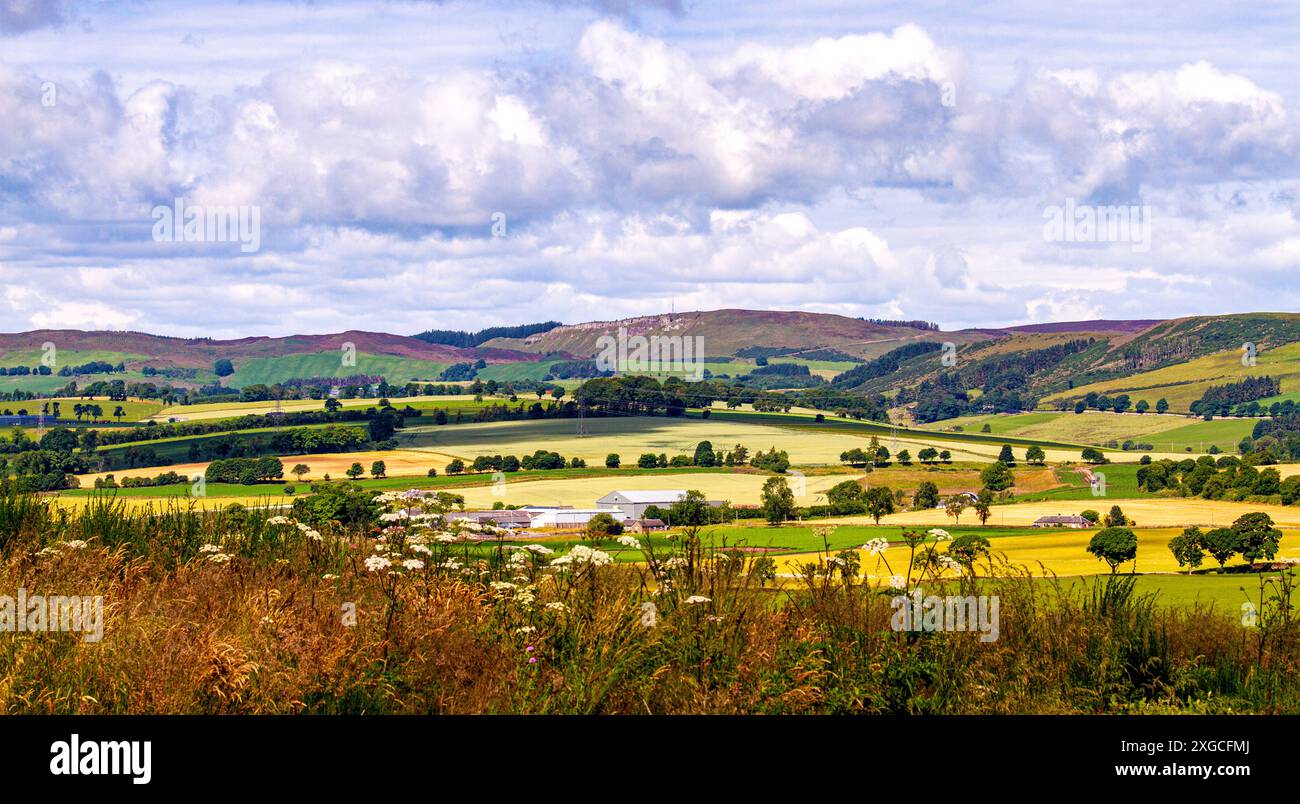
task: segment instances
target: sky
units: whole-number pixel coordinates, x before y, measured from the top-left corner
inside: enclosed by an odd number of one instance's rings
[[[715,308],[792,309],[867,317],[931,320],[948,329],[1098,318],[1152,318],[1300,308],[1300,169],[1300,5],[1293,3],[965,2],[708,2],[704,0],[515,0],[248,2],[0,0],[0,332],[45,328],[110,329],[217,338],[362,330],[402,333],[558,320],[566,323]],[[243,215],[245,229],[225,237],[210,214],[224,209]],[[166,225],[178,206],[199,213],[191,231]]]

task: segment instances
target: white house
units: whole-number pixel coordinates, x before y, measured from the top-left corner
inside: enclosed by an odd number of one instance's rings
[[[1085,528],[1094,524],[1080,515],[1048,515],[1040,517],[1033,522],[1031,526],[1036,528],[1047,527],[1058,527]]]
[[[666,508],[686,497],[686,490],[630,490],[628,491],[613,491],[597,500],[596,504],[612,514],[615,509],[628,519],[643,519],[646,509],[652,506]]]

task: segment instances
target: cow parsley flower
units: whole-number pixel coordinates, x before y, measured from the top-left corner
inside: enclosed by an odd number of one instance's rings
[[[706,604],[711,602],[711,598],[700,595],[692,595],[685,600],[684,602],[689,605],[693,605]]]
[[[387,557],[380,555],[373,555],[364,560],[364,564],[367,570],[371,572],[381,571],[387,569],[391,566],[391,562]]]
[[[864,550],[870,555],[878,555],[888,549],[889,545],[888,539],[880,538],[875,538],[862,545],[860,549]]]

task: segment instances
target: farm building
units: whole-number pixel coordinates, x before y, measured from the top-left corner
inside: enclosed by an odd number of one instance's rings
[[[623,523],[626,531],[631,533],[640,534],[666,530],[666,525],[662,520],[653,518],[649,519],[636,519],[628,520]]]
[[[1060,527],[1083,528],[1091,526],[1091,522],[1083,517],[1078,515],[1046,515],[1039,518],[1032,523],[1032,527]]]
[[[456,512],[448,517],[452,521],[461,519],[483,524],[494,521],[499,527],[514,528],[525,528],[530,526],[534,514],[524,510],[487,510]]]
[[[41,419],[36,415],[6,415],[0,417],[0,426],[6,426],[33,427],[37,426],[41,423]],[[48,425],[56,423],[55,419],[46,417],[44,423]]]
[[[585,527],[592,518],[599,514],[612,514],[617,521],[623,519],[617,511],[606,508],[585,509],[569,508],[547,508],[534,511],[528,509],[520,509],[532,513],[531,527],[539,528],[572,527]]]
[[[624,519],[643,519],[648,508],[653,506],[665,509],[684,498],[686,494],[686,490],[628,490],[626,491],[614,491],[596,500],[596,504],[606,509],[611,513],[619,511]],[[705,503],[711,507],[717,507],[725,504],[720,501],[708,501]]]
[[[613,491],[595,501],[597,505],[607,509],[617,509],[626,519],[642,519],[647,508],[651,506],[666,508],[684,498],[686,494],[686,490],[629,490],[627,491]]]

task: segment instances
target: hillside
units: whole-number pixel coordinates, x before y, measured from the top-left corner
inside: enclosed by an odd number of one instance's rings
[[[893,392],[930,382],[949,381],[952,390],[990,392],[994,386],[1009,387],[1047,403],[1073,402],[1091,391],[1110,393],[1149,391],[1174,403],[1191,404],[1210,384],[1270,373],[1290,378],[1298,369],[1290,363],[1290,351],[1276,351],[1287,344],[1300,341],[1300,315],[1288,313],[1256,313],[1225,316],[1207,316],[1158,321],[1092,321],[978,330],[982,335],[998,337],[960,347],[953,367],[942,365],[936,353],[900,354],[895,369],[883,372],[868,366],[856,372],[860,381],[849,375],[836,382],[840,388],[870,393]],[[1258,367],[1241,371],[1241,351],[1244,343],[1255,344]],[[1300,389],[1283,386],[1284,393]]]
[[[1168,400],[1174,412],[1182,412],[1210,386],[1246,376],[1270,375],[1282,380],[1280,399],[1300,394],[1300,354],[1286,346],[1300,341],[1300,313],[1258,313],[1159,320],[1095,320],[944,331],[916,322],[882,322],[822,313],[723,309],[570,324],[496,328],[473,333],[431,332],[483,341],[474,348],[429,342],[430,332],[414,337],[363,331],[224,340],[164,337],[138,332],[50,330],[0,334],[0,392],[55,393],[74,378],[81,388],[99,380],[166,383],[191,388],[218,383],[232,389],[319,377],[380,376],[394,384],[473,378],[502,382],[543,381],[588,377],[567,363],[596,357],[600,336],[625,331],[628,335],[699,338],[711,376],[760,388],[811,387],[828,383],[836,391],[891,397],[925,421],[1032,407],[1069,407],[1090,392]],[[47,342],[58,347],[56,373],[44,376],[36,372]],[[1258,366],[1240,371],[1240,349],[1247,342],[1257,345]],[[231,360],[234,373],[220,378],[213,371],[217,360]],[[522,332],[548,327],[522,338],[484,338],[495,332]],[[355,364],[340,360],[345,343],[355,347]],[[473,371],[444,372],[455,364],[483,364]],[[70,377],[56,374],[64,366],[85,368]],[[778,371],[785,362],[798,364],[798,372]],[[957,348],[945,363],[945,342]]]
[[[702,338],[703,353],[709,357],[732,357],[745,350],[759,349],[801,351],[834,349],[854,357],[870,359],[909,342],[954,340],[959,343],[979,342],[996,336],[971,330],[961,333],[950,333],[907,326],[886,325],[837,315],[794,311],[762,311],[727,309],[668,314],[566,325],[523,339],[497,338],[483,345],[536,353],[564,353],[590,358],[598,353],[597,339],[622,328],[630,335]]]
[[[417,379],[428,382],[449,365],[483,360],[488,366],[535,361],[536,355],[496,348],[463,348],[429,343],[415,338],[384,333],[349,331],[331,334],[278,337],[259,336],[228,340],[175,338],[134,332],[61,330],[35,330],[26,333],[0,333],[0,368],[41,366],[46,344],[54,344],[55,368],[81,366],[94,361],[124,366],[124,372],[82,372],[72,377],[29,375],[0,377],[0,391],[52,392],[74,379],[82,386],[100,380],[168,382],[176,386],[193,387],[219,380],[213,369],[215,361],[229,358],[236,372],[221,382],[232,387],[314,377],[340,377],[359,374],[382,375],[396,383]],[[348,344],[355,353],[355,364],[341,360]]]

